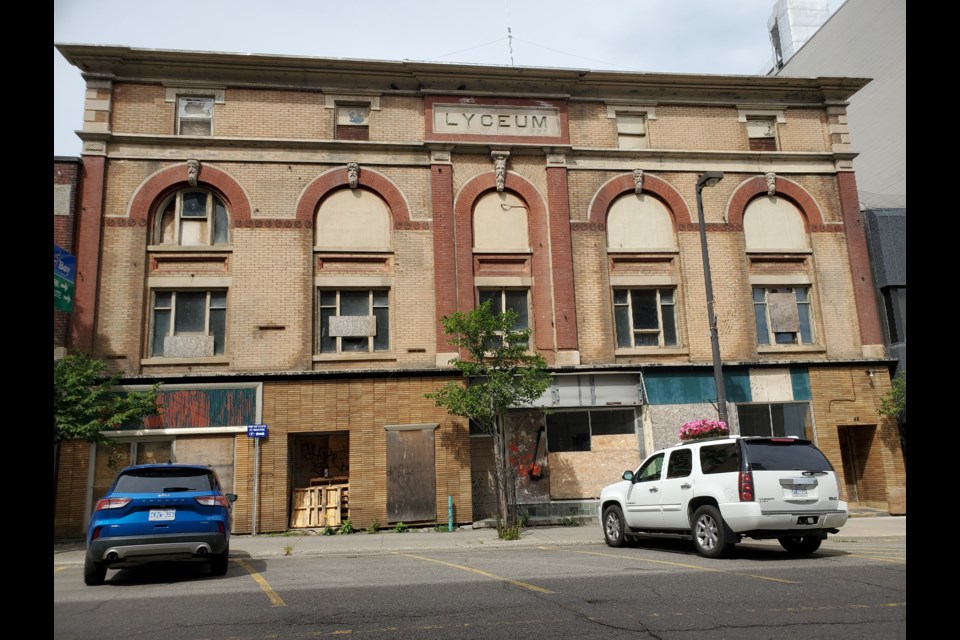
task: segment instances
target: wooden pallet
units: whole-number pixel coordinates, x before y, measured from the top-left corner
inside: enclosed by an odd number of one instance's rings
[[[318,486],[294,490],[289,528],[337,527],[341,524],[346,505],[348,489],[347,483],[327,486]]]

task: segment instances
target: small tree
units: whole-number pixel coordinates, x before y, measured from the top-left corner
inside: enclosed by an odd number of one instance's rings
[[[426,396],[447,409],[451,414],[471,418],[481,430],[492,435],[500,537],[513,524],[513,515],[508,507],[506,479],[506,456],[505,416],[510,408],[532,404],[550,387],[551,376],[541,355],[528,351],[530,329],[515,329],[518,314],[511,309],[496,315],[492,313],[490,301],[486,301],[469,312],[455,312],[441,319],[445,333],[451,337],[450,343],[466,352],[467,359],[456,358],[450,362],[468,379],[466,386],[452,381]]]
[[[54,362],[54,495],[56,495],[56,472],[58,467],[60,444],[63,440],[80,439],[93,443],[108,443],[112,441],[101,433],[159,413],[156,401],[159,382],[146,392],[117,393],[112,389],[121,376],[106,376],[106,364],[83,353],[77,352]]]
[[[879,415],[890,416],[897,419],[899,435],[904,459],[906,458],[906,370],[902,368],[891,381],[892,389],[882,397],[879,411]]]
[[[146,392],[117,393],[111,389],[119,381],[120,375],[105,376],[107,364],[82,353],[74,353],[54,362],[54,443],[69,439],[82,439],[92,443],[109,442],[109,438],[103,435],[102,431],[116,428],[158,413],[156,398],[159,382]]]

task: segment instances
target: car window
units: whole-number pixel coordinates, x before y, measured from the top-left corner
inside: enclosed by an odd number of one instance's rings
[[[740,460],[739,449],[735,441],[721,444],[704,446],[700,447],[699,456],[701,469],[703,474],[712,474],[732,472],[738,472],[740,469]]]
[[[752,470],[785,471],[834,471],[833,467],[821,451],[808,441],[791,439],[763,439],[759,440],[745,440],[747,460]]]
[[[659,453],[647,461],[638,471],[635,477],[635,482],[642,482],[659,480],[663,466],[664,457],[664,453]]]
[[[672,452],[669,458],[667,470],[667,478],[677,478],[686,477],[690,475],[692,471],[692,452],[688,449],[679,449]]]
[[[125,473],[118,478],[114,491],[120,493],[168,493],[186,491],[210,491],[217,488],[216,480],[211,472],[200,469],[143,469]]]

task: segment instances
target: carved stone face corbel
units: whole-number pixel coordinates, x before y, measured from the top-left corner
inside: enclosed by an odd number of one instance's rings
[[[767,172],[764,177],[766,181],[767,189],[768,196],[774,196],[776,193],[776,174],[773,172]]]
[[[197,187],[198,179],[200,168],[200,162],[196,159],[187,159],[187,172],[188,182],[191,187]]]
[[[642,193],[643,185],[643,170],[638,168],[633,170],[633,174],[635,189],[635,194],[639,195]]]
[[[352,162],[347,165],[348,182],[351,189],[356,189],[358,185],[360,168],[359,169],[359,164],[355,162]]]
[[[498,192],[502,192],[504,190],[507,167],[507,160],[510,154],[509,151],[501,150],[495,150],[490,153],[494,163],[494,168],[496,175],[496,188]]]

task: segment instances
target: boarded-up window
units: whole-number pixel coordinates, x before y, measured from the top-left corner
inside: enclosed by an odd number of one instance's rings
[[[387,514],[389,523],[403,522],[436,521],[436,481],[434,435],[436,424],[420,424],[416,425],[387,425]]]
[[[750,150],[757,151],[777,151],[776,130],[776,120],[772,117],[757,117],[755,118],[747,118],[747,128]]]
[[[212,467],[216,473],[225,492],[234,492],[234,448],[235,438],[231,435],[214,437],[190,437],[182,436],[177,439],[176,448],[177,462],[191,464],[199,464]]]
[[[369,114],[370,110],[369,105],[338,105],[336,111],[337,115],[335,137],[339,140],[369,140]]]

